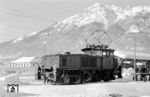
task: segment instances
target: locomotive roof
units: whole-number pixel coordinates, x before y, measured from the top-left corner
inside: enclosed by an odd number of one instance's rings
[[[85,51],[90,51],[94,50],[101,51],[108,51],[112,52],[116,50],[113,49],[103,48],[98,49],[100,48],[92,48],[88,47],[90,48],[84,48],[80,50],[84,52]]]
[[[97,45],[94,44],[90,45],[86,45],[86,47],[80,50],[84,52],[85,51],[94,51],[92,50],[101,51],[105,51],[114,52],[116,50],[108,48],[109,46],[105,44]]]
[[[46,58],[47,57],[52,57],[65,56],[90,56],[92,55],[84,54],[56,54],[52,55],[47,55],[43,56]],[[95,54],[95,56],[96,56],[96,55]],[[98,56],[98,55],[97,54],[97,56]]]

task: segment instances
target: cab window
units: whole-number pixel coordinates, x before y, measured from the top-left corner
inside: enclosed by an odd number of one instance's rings
[[[67,59],[66,58],[62,58],[62,66],[67,66]]]

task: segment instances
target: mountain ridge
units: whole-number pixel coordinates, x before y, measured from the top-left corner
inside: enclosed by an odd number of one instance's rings
[[[11,57],[32,56],[40,56],[44,55],[44,49],[46,49],[46,54],[50,54],[63,53],[66,51],[69,51],[73,53],[81,53],[80,50],[83,46],[84,48],[86,44],[91,43],[99,44],[98,40],[105,44],[110,44],[111,41],[105,33],[105,32],[111,37],[113,41],[110,47],[117,50],[133,51],[133,35],[126,34],[131,25],[136,25],[140,28],[142,33],[138,33],[137,36],[137,40],[139,39],[140,42],[137,42],[137,52],[150,53],[148,43],[149,40],[150,42],[150,6],[139,6],[131,8],[132,7],[123,8],[125,9],[112,5],[105,5],[97,3],[80,12],[80,13],[68,18],[61,21],[59,21],[48,27],[38,32],[33,32],[32,34],[18,38],[2,43],[0,43],[0,51],[1,57]],[[90,37],[91,33],[95,33],[94,37]],[[47,42],[47,44],[43,44],[43,42]]]

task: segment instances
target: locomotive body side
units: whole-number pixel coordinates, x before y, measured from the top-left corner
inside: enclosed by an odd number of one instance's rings
[[[80,61],[82,60],[80,58],[81,54],[71,54],[67,55],[60,55],[60,68],[65,69],[79,69],[81,64]]]
[[[113,60],[113,56],[93,56],[85,54],[68,54],[64,55],[53,55],[45,57],[42,64],[44,65],[45,69],[49,69],[49,68],[53,67],[53,81],[56,83],[66,84],[73,83],[77,84],[80,83],[95,81],[99,81],[102,80],[107,81],[113,79],[114,64]]]
[[[78,70],[82,70],[86,69],[89,70],[102,69],[102,67],[103,67],[101,62],[102,58],[103,57],[95,56],[91,56],[84,54],[72,54],[68,55],[61,55],[60,58],[60,68],[63,69]]]

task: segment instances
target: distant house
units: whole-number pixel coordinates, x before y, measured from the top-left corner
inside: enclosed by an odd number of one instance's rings
[[[11,62],[7,64],[7,68],[6,71],[11,72],[18,72],[20,74],[34,74],[37,70],[38,65],[39,67],[40,62],[39,58],[31,57],[24,57],[20,58]]]

